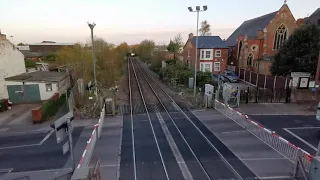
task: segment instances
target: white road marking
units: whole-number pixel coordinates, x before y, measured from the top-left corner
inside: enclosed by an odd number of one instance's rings
[[[166,138],[172,151],[180,169],[181,170],[183,175],[186,180],[193,180],[193,178],[178,148],[167,126],[166,125],[164,120],[159,112],[156,113],[156,114]]]
[[[293,178],[289,176],[269,176],[267,177],[257,177],[261,180],[265,180],[274,179],[288,179],[288,180]]]
[[[26,145],[14,146],[0,147],[0,150],[7,149],[12,149],[17,148],[28,147],[35,146],[39,146],[39,144],[28,144]]]
[[[0,172],[9,173],[15,168],[9,168],[7,169],[0,169]]]
[[[256,161],[271,160],[287,160],[287,158],[240,158],[240,160],[245,161]]]
[[[240,130],[236,131],[226,131],[221,133],[223,134],[227,134],[240,133],[245,133],[243,132],[250,133],[246,130]]]
[[[307,145],[311,148],[315,150],[316,152],[317,150],[317,148],[312,145],[297,135],[286,128],[283,128],[284,130],[293,136],[301,141]]]
[[[42,145],[51,135],[55,130],[51,130],[40,142],[39,145]]]

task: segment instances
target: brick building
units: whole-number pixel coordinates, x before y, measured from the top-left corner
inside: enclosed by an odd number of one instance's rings
[[[74,43],[58,43],[50,41],[44,41],[40,43],[31,44],[29,45],[30,51],[31,52],[36,52],[40,54],[41,55],[45,55],[56,52],[64,47],[68,46],[70,47],[74,46]]]
[[[228,48],[219,36],[199,36],[198,39],[198,58],[197,69],[204,72],[209,71],[215,74],[226,70],[228,57]],[[193,68],[195,63],[196,43],[196,37],[195,35],[194,37],[192,33],[190,33],[188,39],[183,48],[183,59],[184,63],[188,64],[188,68]]]
[[[245,21],[234,31],[226,41],[227,47],[228,45],[230,49],[230,53],[229,62],[235,64],[239,67],[256,72],[263,74],[270,74],[269,70],[274,56],[280,48],[282,44],[294,31],[298,27],[297,23],[288,6],[285,2],[279,10],[256,18]]]

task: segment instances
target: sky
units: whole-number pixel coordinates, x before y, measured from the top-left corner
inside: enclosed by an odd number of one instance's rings
[[[90,36],[90,30],[86,22],[95,22],[94,35],[101,37],[111,43],[118,44],[124,41],[130,44],[135,44],[140,42],[145,39],[153,40],[158,44],[167,44],[171,38],[178,34],[182,35],[184,42],[187,38],[189,33],[196,33],[196,13],[192,13],[188,11],[187,7],[191,7],[207,5],[209,10],[200,13],[199,21],[207,20],[211,26],[212,35],[218,35],[223,39],[228,37],[243,21],[257,17],[280,9],[284,2],[283,0],[224,0],[222,1],[212,0],[105,0],[0,0],[0,28],[2,33],[7,35],[8,38],[16,44],[21,42],[26,43],[38,43],[45,40],[63,43],[87,42]],[[293,14],[296,19],[305,17],[313,13],[320,5],[320,0],[288,0],[287,3]]]

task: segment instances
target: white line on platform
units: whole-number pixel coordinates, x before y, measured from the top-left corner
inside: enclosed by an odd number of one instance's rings
[[[283,128],[284,130],[293,136],[298,139],[302,142],[309,146],[311,148],[315,150],[316,152],[317,150],[317,148],[312,145],[297,135],[286,128]]]
[[[40,142],[39,145],[42,145],[51,135],[55,130],[51,130]]]
[[[315,127],[312,126],[308,127],[297,127],[287,128],[283,128],[288,130],[291,129],[320,129],[320,127]]]

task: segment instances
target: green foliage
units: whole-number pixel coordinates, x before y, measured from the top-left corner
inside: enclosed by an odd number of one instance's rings
[[[173,41],[171,39],[169,45],[167,46],[167,50],[170,52],[174,53],[174,59],[176,59],[176,54],[179,50],[179,49],[182,45],[183,41],[182,43],[182,37],[180,34],[176,35]]]
[[[40,60],[47,61],[51,61],[52,62],[56,60],[56,54],[49,54],[40,58],[42,59]]]
[[[212,75],[211,72],[197,72],[197,86],[202,88],[206,85],[204,84],[210,83],[212,79]]]
[[[283,45],[282,47],[276,55],[271,67],[270,68],[270,72],[274,75],[280,75],[285,76],[293,72],[309,72],[314,76],[316,72],[317,63],[319,52],[320,44],[319,46],[320,38],[320,29],[315,25],[311,25],[307,24],[302,26],[295,31]]]
[[[155,48],[155,42],[151,40],[143,40],[136,48],[136,50],[135,50],[137,54],[141,59],[143,61],[149,63],[151,62],[151,60],[154,48]]]
[[[180,84],[187,84],[189,78],[193,76],[193,72],[189,69],[188,68],[185,64],[178,62],[177,63],[169,64],[168,64],[166,68],[161,69],[159,75],[164,81],[169,82],[171,81],[171,78],[178,78]]]
[[[58,100],[49,99],[48,101],[47,101],[43,103],[41,111],[42,116],[42,120],[47,120],[52,117],[56,115],[56,114],[62,106],[66,101],[66,97],[64,93],[63,96],[62,94]]]
[[[25,67],[30,68],[35,68],[36,66],[36,64],[33,60],[29,59],[25,59]]]
[[[203,21],[201,23],[201,28],[199,29],[200,35],[201,36],[210,36],[211,34],[210,30],[211,32],[210,24],[208,24],[207,20]]]
[[[150,69],[155,72],[158,73],[160,70],[162,66],[162,62],[164,59],[164,57],[163,52],[155,52],[153,57],[151,59],[151,64]]]

